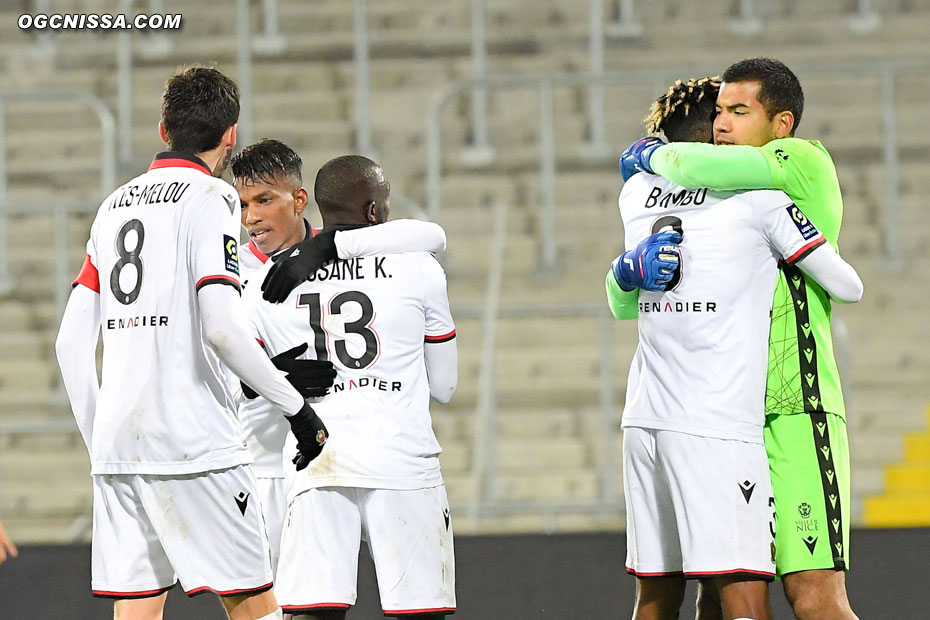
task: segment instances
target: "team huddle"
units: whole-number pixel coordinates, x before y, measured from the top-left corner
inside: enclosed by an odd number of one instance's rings
[[[372,553],[385,615],[436,620],[456,610],[452,520],[428,408],[430,399],[448,403],[457,388],[457,349],[444,272],[434,256],[446,247],[441,227],[413,220],[390,221],[390,185],[378,163],[354,154],[331,159],[317,172],[312,193],[324,226],[314,230],[303,217],[311,196],[303,185],[301,157],[280,141],[264,139],[233,156],[239,110],[239,89],[216,69],[192,67],[167,80],[159,133],[170,150],[156,155],[149,169],[105,198],[92,225],[84,262],[65,310],[55,348],[72,408],[91,457],[94,499],[92,591],[113,600],[117,619],[162,618],[166,592],[178,582],[187,594],[217,593],[230,619],[341,620],[356,600],[357,560],[362,540]],[[622,427],[629,571],[637,580],[636,620],[677,619],[687,578],[700,579],[698,619],[772,620],[767,583],[779,575],[798,619],[855,619],[844,592],[849,548],[849,470],[844,408],[830,334],[831,304],[859,301],[863,283],[836,251],[843,205],[834,165],[822,144],[793,137],[803,109],[803,93],[795,75],[777,60],[753,59],[732,65],[722,76],[678,82],[652,105],[645,138],[634,143],[619,161],[625,183],[618,199],[626,247],[606,275],[608,302],[617,319],[638,319],[639,343],[630,369]],[[102,331],[103,377],[96,374],[95,351]],[[230,167],[232,185],[218,178]]]
[[[213,68],[191,68],[169,79],[163,96],[160,135],[170,150],[157,155],[148,171],[117,189],[101,204],[91,229],[86,257],[63,316],[56,349],[74,414],[91,456],[94,499],[92,590],[96,596],[113,598],[116,618],[162,618],[166,592],[178,581],[188,595],[214,591],[232,620],[280,618],[283,611],[303,619],[339,619],[355,601],[358,552],[364,539],[374,559],[385,615],[436,619],[455,611],[454,564],[451,517],[438,459],[441,449],[430,426],[429,399],[449,402],[457,385],[457,348],[443,270],[433,255],[445,249],[445,234],[438,225],[410,220],[388,222],[390,186],[381,167],[366,157],[347,155],[329,161],[318,171],[313,189],[324,227],[314,231],[302,216],[309,200],[297,154],[280,141],[262,140],[232,158],[239,108],[237,85]],[[94,350],[103,331],[102,381],[98,381]],[[230,162],[234,177],[232,186],[219,178]],[[239,248],[241,226],[250,232],[247,246]]]

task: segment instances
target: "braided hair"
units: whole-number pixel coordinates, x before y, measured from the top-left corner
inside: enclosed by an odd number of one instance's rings
[[[685,82],[678,80],[668,89],[667,93],[653,102],[648,116],[644,119],[647,133],[664,132],[668,140],[674,142],[713,142],[713,120],[716,114],[715,107],[716,98],[721,84],[719,77],[692,78]]]

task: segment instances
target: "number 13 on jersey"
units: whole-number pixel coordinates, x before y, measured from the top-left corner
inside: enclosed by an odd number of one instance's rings
[[[334,296],[324,308],[319,293],[303,293],[298,296],[298,308],[309,308],[309,323],[314,333],[314,348],[318,360],[328,360],[331,345],[339,362],[348,369],[363,369],[373,364],[380,355],[380,342],[377,334],[372,325],[375,315],[372,301],[365,293],[358,291],[344,291]],[[346,335],[358,335],[364,344],[364,350],[360,356],[354,357],[349,352],[346,340],[331,333],[324,328],[324,315],[327,311],[331,315],[353,315],[360,312],[359,318],[341,324]]]

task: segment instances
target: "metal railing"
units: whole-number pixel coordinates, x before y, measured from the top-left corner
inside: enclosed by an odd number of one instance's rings
[[[504,240],[501,219],[506,217],[506,208],[497,207],[495,211],[495,229],[491,264],[485,302],[483,308],[456,308],[456,320],[480,318],[482,325],[482,342],[477,411],[474,428],[469,497],[466,511],[473,532],[478,531],[485,518],[524,513],[535,513],[546,516],[568,513],[588,513],[610,518],[624,515],[625,507],[620,493],[618,437],[620,410],[615,398],[614,339],[613,335],[615,320],[604,303],[567,303],[499,305]],[[515,499],[502,496],[498,484],[499,433],[497,429],[499,418],[496,355],[496,325],[501,318],[542,318],[577,322],[582,317],[595,317],[598,340],[598,410],[600,414],[598,439],[602,442],[601,459],[598,468],[599,497],[583,500],[565,500]]]
[[[12,205],[8,198],[9,176],[6,151],[7,137],[5,124],[6,104],[11,101],[68,101],[89,108],[99,120],[101,127],[101,144],[100,193],[101,199],[115,188],[116,172],[116,156],[115,145],[116,133],[115,122],[111,111],[101,99],[82,92],[50,90],[46,91],[29,91],[10,93],[0,92],[0,293],[8,293],[12,288],[9,265],[7,226],[8,215],[20,209],[26,209],[28,213],[34,213],[38,207],[34,205]],[[68,207],[62,203],[57,203],[53,207],[58,214]]]
[[[668,82],[681,77],[682,69],[655,69],[597,73],[509,74],[490,75],[482,79],[462,78],[453,81],[438,90],[431,99],[427,114],[426,183],[426,211],[432,221],[442,221],[442,176],[444,153],[442,141],[442,113],[445,106],[455,98],[473,91],[477,83],[492,91],[536,90],[539,100],[539,183],[541,196],[540,213],[540,263],[543,269],[553,269],[556,259],[556,212],[557,152],[553,95],[555,89],[585,87],[591,90],[607,84],[650,85],[655,93],[663,92]],[[899,244],[899,181],[896,78],[900,72],[930,68],[926,61],[899,61],[813,65],[802,67],[797,71],[803,82],[805,77],[879,76],[883,81],[881,109],[882,127],[882,161],[885,167],[883,208],[885,214],[882,231],[885,258],[892,263],[900,261]],[[704,74],[713,74],[719,70],[706,70]],[[691,69],[690,74],[702,74]]]

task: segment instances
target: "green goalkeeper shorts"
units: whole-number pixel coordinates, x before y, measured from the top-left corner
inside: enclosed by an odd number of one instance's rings
[[[846,422],[841,416],[828,413],[816,412],[807,414],[775,414],[767,417],[764,429],[764,440],[768,456],[776,513],[776,570],[778,575],[807,570],[822,569],[848,570],[849,560],[850,468]]]

